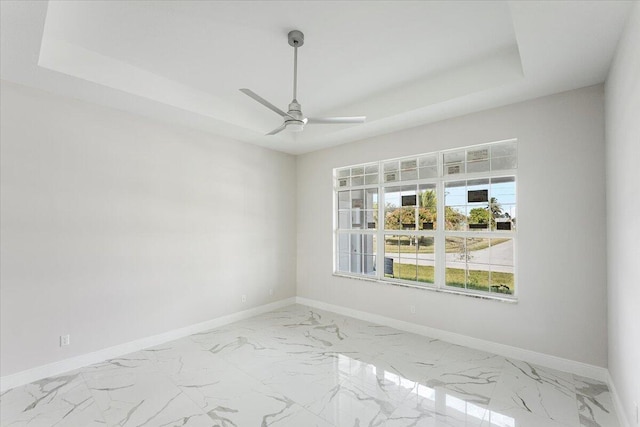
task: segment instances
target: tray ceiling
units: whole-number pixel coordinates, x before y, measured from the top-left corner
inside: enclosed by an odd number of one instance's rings
[[[2,1],[2,52],[1,75],[3,79],[294,154],[298,154],[488,108],[602,82],[606,75],[631,2],[377,2],[315,1],[311,2],[97,1]],[[287,33],[294,28],[305,32],[305,45],[299,49],[299,75],[298,98],[307,116],[367,115],[365,125],[307,126],[301,134],[283,132],[276,136],[263,136],[281,123],[280,117],[237,91],[246,86],[284,110],[291,100],[293,50],[287,43]]]

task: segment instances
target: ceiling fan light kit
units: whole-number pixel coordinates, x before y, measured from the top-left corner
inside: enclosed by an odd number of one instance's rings
[[[298,48],[304,45],[304,34],[298,30],[293,30],[288,33],[288,44],[294,48],[293,98],[286,113],[248,88],[241,88],[240,91],[281,116],[284,120],[283,124],[265,135],[274,135],[286,129],[292,132],[302,132],[306,124],[338,124],[361,123],[366,121],[366,116],[345,117],[306,118],[302,112],[301,106],[297,99],[297,56]]]

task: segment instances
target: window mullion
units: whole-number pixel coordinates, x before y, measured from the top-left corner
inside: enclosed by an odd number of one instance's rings
[[[384,235],[385,219],[383,195],[383,189],[382,182],[384,173],[382,169],[382,161],[379,164],[379,174],[378,197],[378,216],[377,239],[377,251],[378,255],[376,259],[376,270],[378,279],[384,279],[384,262],[385,252]]]
[[[444,183],[441,179],[438,184],[437,193],[437,202],[436,206],[437,212],[437,217],[438,221],[436,231],[436,255],[435,259],[436,267],[436,288],[443,288],[444,286],[446,254],[445,241],[445,204]],[[438,165],[440,174],[442,171],[442,161],[441,156],[439,156]]]

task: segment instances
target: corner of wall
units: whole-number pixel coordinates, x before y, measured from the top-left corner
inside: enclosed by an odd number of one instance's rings
[[[640,234],[640,227],[637,221],[621,221],[620,218],[635,217],[640,210],[640,203],[637,198],[629,195],[636,193],[640,175],[637,162],[640,157],[640,81],[640,9],[640,3],[634,2],[607,77],[605,87],[606,170],[607,294],[608,349],[609,383],[620,422],[623,427],[638,425],[636,405],[640,404],[640,320],[640,291],[637,286],[637,261],[640,257],[636,239]]]

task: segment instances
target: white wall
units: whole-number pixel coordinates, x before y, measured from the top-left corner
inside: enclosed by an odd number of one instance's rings
[[[1,235],[0,344],[3,376],[37,366],[175,329],[295,295],[295,159],[290,155],[166,125],[124,113],[2,82],[1,91]],[[62,334],[71,334],[71,345],[60,349],[57,338]],[[248,303],[241,304],[241,294],[248,294]]]
[[[634,403],[640,403],[640,250],[640,48],[640,4],[635,4],[620,42],[605,87],[606,97],[607,219],[608,286],[609,370],[621,401],[626,419],[636,426]]]
[[[604,136],[603,86],[598,85],[440,122],[303,155],[297,158],[298,198],[298,258],[297,283],[299,296],[491,341],[605,367],[607,365]],[[332,276],[332,168],[352,164],[500,140],[519,138],[518,199],[518,271],[519,303],[511,304]],[[415,316],[408,313],[411,304],[418,308]]]

